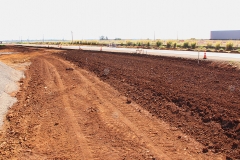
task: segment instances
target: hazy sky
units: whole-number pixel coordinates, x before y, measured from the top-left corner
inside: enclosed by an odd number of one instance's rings
[[[195,38],[210,39],[210,30],[240,30],[240,24],[239,20],[240,12],[240,0],[0,0],[0,40],[23,39],[43,39],[43,34],[45,39],[71,39],[71,30],[75,39],[97,39],[102,35],[107,36],[112,39],[118,37],[124,39],[137,39],[154,38],[154,30],[156,39],[177,39],[177,34],[179,39]]]

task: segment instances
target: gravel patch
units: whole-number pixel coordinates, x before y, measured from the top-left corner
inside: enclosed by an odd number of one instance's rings
[[[21,71],[16,70],[12,68],[1,62],[0,63],[0,127],[1,127],[3,123],[4,117],[8,110],[17,100],[15,97],[11,97],[9,94],[13,92],[18,90],[19,87],[17,83],[21,78],[25,78],[24,73]]]

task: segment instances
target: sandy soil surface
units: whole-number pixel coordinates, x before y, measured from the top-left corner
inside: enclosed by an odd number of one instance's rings
[[[235,125],[235,120],[239,110],[239,100],[233,99],[236,104],[236,110],[227,109],[225,114],[231,116],[227,124],[232,122],[234,127],[225,131],[223,125],[217,130],[210,124],[219,122],[213,120],[202,122],[200,113],[205,115],[205,110],[199,111],[198,107],[203,105],[196,100],[194,94],[190,93],[189,103],[197,109],[188,110],[185,100],[187,92],[183,91],[181,96],[174,92],[174,83],[165,83],[165,78],[156,77],[156,73],[165,67],[154,68],[158,65],[155,61],[164,62],[156,58],[151,58],[139,56],[117,55],[103,53],[80,51],[63,51],[40,49],[29,49],[22,47],[14,49],[24,53],[16,55],[5,55],[0,57],[7,63],[13,63],[12,59],[19,60],[31,61],[31,65],[25,72],[26,78],[22,80],[21,89],[16,96],[19,101],[9,110],[0,137],[0,159],[226,159],[226,157],[236,157],[239,150],[239,133]],[[204,136],[207,142],[211,142],[207,136],[216,135],[217,141],[222,136],[226,138],[226,142],[222,140],[218,143],[223,144],[219,149],[215,147],[215,139],[210,144],[205,144]],[[172,66],[180,66],[180,60],[175,60]],[[177,99],[182,97],[182,101],[172,101],[173,93]],[[194,67],[190,66],[186,72],[187,76]],[[209,103],[213,106],[217,103],[208,99]],[[190,132],[186,132],[187,126],[192,127]],[[237,135],[236,137],[226,136],[231,133]],[[190,74],[186,80],[190,79],[195,76]],[[201,131],[198,135],[206,135],[197,137],[196,131]],[[231,72],[232,78],[237,71]],[[170,72],[175,69],[168,66]],[[153,85],[162,83],[162,87]],[[213,115],[217,112],[209,109]],[[224,144],[232,140],[231,145]],[[189,65],[184,61],[183,66]],[[235,147],[229,150],[228,146]],[[180,76],[184,75],[178,70]],[[155,92],[156,88],[161,90]],[[190,99],[194,99],[195,104]],[[149,65],[149,69],[145,63]],[[134,78],[129,75],[134,75]]]

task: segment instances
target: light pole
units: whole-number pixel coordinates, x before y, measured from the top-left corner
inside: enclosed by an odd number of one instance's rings
[[[72,45],[73,43],[73,32],[71,30],[72,40]]]
[[[154,42],[155,40],[155,30],[154,32]]]

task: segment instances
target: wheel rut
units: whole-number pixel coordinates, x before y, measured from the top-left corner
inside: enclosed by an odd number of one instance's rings
[[[65,110],[68,115],[68,120],[70,121],[73,128],[78,138],[79,144],[81,144],[81,149],[83,153],[82,158],[87,160],[93,158],[88,145],[87,141],[85,137],[82,133],[82,129],[80,128],[78,124],[78,120],[75,117],[75,115],[72,109],[71,108],[70,100],[68,95],[63,92],[66,90],[67,86],[63,85],[68,83],[66,82],[64,83],[56,67],[52,64],[46,60],[44,61],[48,69],[52,71],[55,74],[52,76],[57,78],[54,80],[56,84],[56,86],[62,94],[62,100],[64,107]]]

